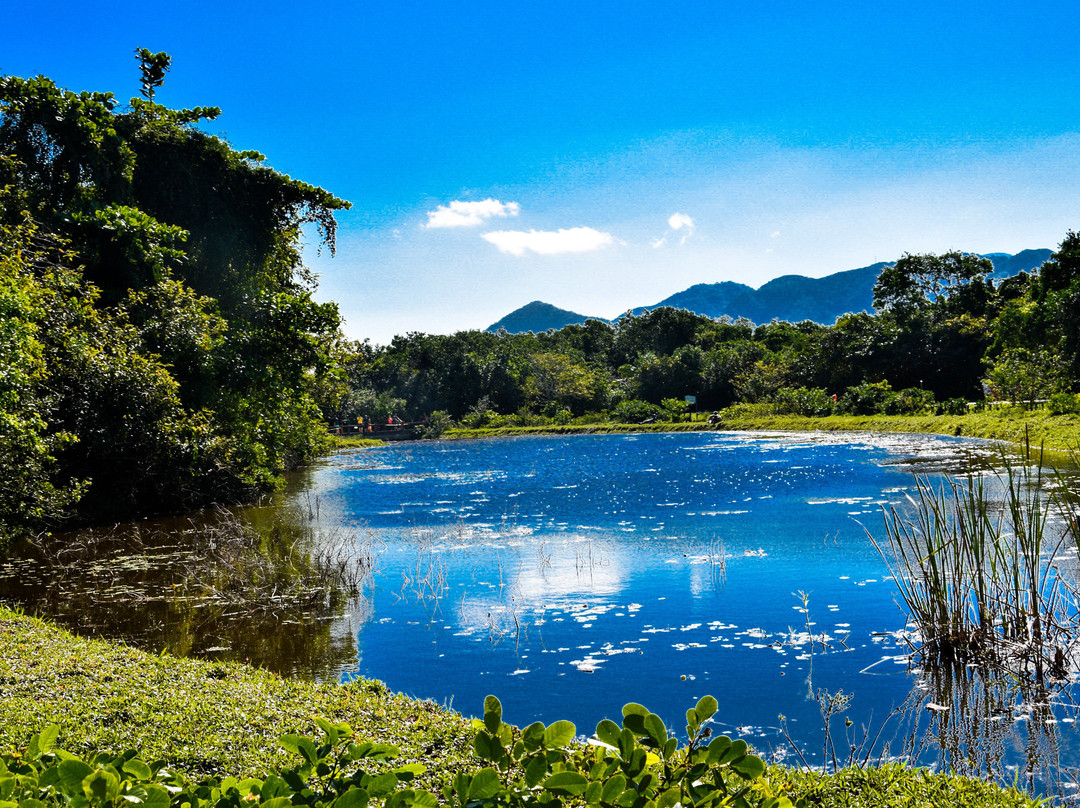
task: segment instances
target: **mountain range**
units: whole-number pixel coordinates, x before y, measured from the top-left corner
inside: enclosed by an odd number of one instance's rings
[[[716,318],[726,315],[734,319],[744,317],[755,323],[767,323],[774,319],[795,322],[809,320],[828,325],[845,313],[872,311],[873,287],[880,270],[892,262],[879,262],[869,266],[839,272],[819,278],[796,275],[783,275],[755,289],[747,285],[730,281],[696,284],[653,305],[631,309],[635,315],[664,306],[685,309],[701,315]],[[579,314],[539,301],[533,301],[512,312],[487,328],[491,333],[503,329],[511,333],[542,332],[593,319],[608,321],[603,318]],[[997,280],[1040,267],[1053,253],[1048,249],[1028,249],[1015,254],[995,253],[984,255],[995,264],[993,278]]]

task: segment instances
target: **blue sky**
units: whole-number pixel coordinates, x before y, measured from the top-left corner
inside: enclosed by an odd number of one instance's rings
[[[0,74],[48,75],[71,90],[110,90],[124,100],[137,93],[136,47],[171,53],[174,67],[157,99],[173,107],[216,104],[224,114],[209,126],[240,149],[258,148],[275,168],[350,199],[354,209],[341,215],[337,257],[308,255],[321,277],[320,297],[340,303],[348,336],[386,343],[396,333],[482,328],[534,298],[589,315],[612,317],[633,306],[651,304],[692,284],[734,280],[756,286],[782,274],[823,275],[917,252],[959,249],[986,253],[1057,246],[1067,230],[1080,228],[1080,55],[1075,43],[1080,4],[1069,2],[650,2],[279,2],[0,2],[0,18],[11,32],[0,48]]]

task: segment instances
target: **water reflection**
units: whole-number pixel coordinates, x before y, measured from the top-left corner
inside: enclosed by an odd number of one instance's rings
[[[81,634],[121,638],[143,648],[184,656],[195,655],[246,661],[286,674],[333,678],[355,664],[355,633],[368,617],[363,591],[375,566],[374,546],[352,531],[324,527],[313,511],[295,506],[211,511],[185,519],[151,521],[64,533],[16,548],[12,559],[0,564],[0,595],[30,612],[45,615]]]

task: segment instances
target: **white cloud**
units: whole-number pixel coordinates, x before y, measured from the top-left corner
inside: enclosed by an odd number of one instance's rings
[[[668,222],[670,228],[674,231],[678,231],[685,228],[687,232],[683,239],[693,234],[695,227],[693,219],[688,215],[682,213],[676,212],[669,217]]]
[[[471,227],[479,225],[491,218],[517,216],[520,211],[520,205],[516,202],[503,203],[490,198],[482,201],[474,202],[455,200],[446,205],[439,205],[436,210],[427,212],[428,219],[425,229]]]
[[[530,251],[537,254],[544,255],[593,251],[614,244],[614,239],[611,234],[598,231],[589,227],[577,227],[555,231],[496,231],[483,234],[483,238],[494,245],[502,252],[520,256]]]
[[[679,245],[685,245],[695,232],[695,224],[693,219],[687,214],[676,212],[668,218],[669,231],[663,236],[652,241],[652,247],[657,248],[663,247],[667,244],[669,235],[679,232],[680,230],[684,231],[679,241]]]

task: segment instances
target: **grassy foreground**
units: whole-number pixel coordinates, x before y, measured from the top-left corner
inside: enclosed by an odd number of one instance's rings
[[[418,762],[429,768],[417,785],[435,791],[447,774],[480,768],[472,756],[470,722],[450,710],[395,694],[378,682],[360,681],[344,686],[284,678],[239,664],[186,660],[148,654],[120,644],[76,637],[50,623],[0,607],[0,748],[23,747],[34,732],[53,722],[61,726],[59,745],[77,754],[138,748],[145,760],[160,759],[191,775],[209,774],[260,775],[295,760],[277,746],[276,738],[289,733],[316,734],[313,716],[350,723],[360,736],[399,746],[402,752],[393,765]],[[794,800],[804,797],[808,806],[864,806],[868,808],[914,805],[1033,808],[1039,803],[1019,793],[978,781],[890,765],[865,771],[850,769],[829,776],[776,766],[769,768],[761,787]]]

